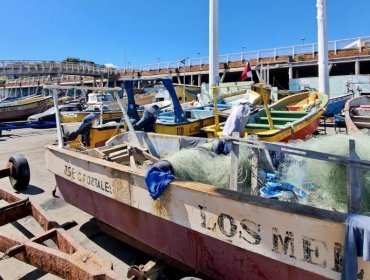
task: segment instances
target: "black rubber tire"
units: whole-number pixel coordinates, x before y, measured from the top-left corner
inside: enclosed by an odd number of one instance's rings
[[[28,162],[24,155],[19,154],[9,158],[9,162],[13,164],[11,176],[9,177],[11,185],[12,185],[15,190],[19,191],[24,190],[28,187],[30,180],[30,170]]]

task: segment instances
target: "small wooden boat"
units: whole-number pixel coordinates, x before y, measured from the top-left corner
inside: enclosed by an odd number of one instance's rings
[[[151,198],[144,183],[146,170],[135,166],[135,162],[154,162],[159,155],[177,151],[182,148],[194,147],[208,140],[204,138],[184,137],[138,132],[137,136],[144,147],[137,147],[127,132],[112,139],[105,147],[79,152],[52,145],[46,148],[46,166],[55,176],[58,188],[66,202],[92,215],[108,230],[131,244],[154,250],[156,256],[163,256],[214,279],[340,279],[344,264],[345,219],[347,214],[294,203],[267,199],[238,191],[232,187],[221,189],[214,186],[195,182],[174,180],[156,201]],[[370,274],[370,267],[359,257],[357,266],[366,280]],[[277,145],[283,152],[283,145],[261,143],[268,145]],[[252,147],[256,148],[259,142],[252,142]]]
[[[346,102],[344,110],[345,116],[345,122],[349,133],[354,134],[362,134],[361,129],[370,129],[370,96],[360,96],[351,99]]]
[[[40,113],[46,110],[52,106],[52,100],[51,96],[35,96],[31,97],[13,101],[8,103],[4,102],[0,107],[0,121],[9,121],[26,120],[30,116],[34,114]]]
[[[267,107],[251,115],[246,126],[244,137],[254,135],[263,141],[274,142],[278,142],[282,141],[286,142],[293,139],[304,139],[316,131],[319,125],[320,116],[322,115],[328,102],[328,97],[324,94],[313,92],[305,92],[286,97]],[[215,126],[205,127],[203,130],[207,133],[208,137],[220,137],[223,130],[223,124],[220,124],[220,129],[217,131]],[[307,103],[311,102],[312,106]]]

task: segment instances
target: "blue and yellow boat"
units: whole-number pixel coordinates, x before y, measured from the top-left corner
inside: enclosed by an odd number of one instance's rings
[[[170,95],[173,107],[173,111],[160,111],[157,116],[157,119],[154,126],[154,131],[157,133],[175,135],[195,136],[201,133],[201,128],[215,124],[215,119],[214,108],[213,104],[206,105],[198,107],[188,108],[184,109],[182,108],[175,89],[170,78],[160,78],[155,80],[163,83]],[[127,93],[128,103],[128,107],[127,112],[129,117],[135,121],[139,121],[139,115],[135,104],[133,87],[135,82],[139,80],[126,80],[122,83]],[[231,106],[227,104],[220,104],[217,109],[221,111],[230,108]]]

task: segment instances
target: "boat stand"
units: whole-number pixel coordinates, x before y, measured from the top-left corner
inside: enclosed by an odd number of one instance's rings
[[[115,279],[125,279],[115,274],[112,270],[112,263],[100,258],[94,254],[88,251],[83,248],[67,234],[66,230],[76,225],[74,221],[60,225],[56,222],[50,219],[40,206],[30,201],[29,198],[23,199],[11,194],[0,188],[0,199],[4,200],[10,204],[0,208],[0,226],[15,222],[19,219],[29,216],[33,217],[45,232],[37,236],[35,236],[23,242],[18,241],[10,237],[7,237],[0,234],[0,251],[5,253],[0,257],[0,261],[12,257],[36,267],[47,273],[51,273],[64,279],[104,279],[108,280]],[[48,240],[53,241],[58,249],[47,247],[44,242]]]

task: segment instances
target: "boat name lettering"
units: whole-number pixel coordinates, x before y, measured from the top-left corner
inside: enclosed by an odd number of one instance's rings
[[[112,194],[112,188],[110,183],[97,178],[86,174],[76,168],[71,166],[65,165],[64,168],[64,175],[68,176],[69,177],[73,180],[77,180],[82,183],[89,186],[99,189],[105,192],[105,193]]]
[[[327,242],[307,236],[303,236],[301,240],[294,237],[294,232],[288,230],[283,233],[276,227],[271,227],[272,235],[267,242],[271,244],[271,251],[274,253],[287,256],[292,259],[297,259],[296,250],[297,246],[302,248],[303,255],[300,257],[300,261],[324,268],[327,268],[327,259],[324,258],[322,253],[331,250]],[[206,211],[206,206],[198,205],[200,210],[201,226],[204,229],[214,232],[220,231],[227,241],[233,242],[232,238],[237,238],[251,245],[259,245],[263,241],[262,237],[267,238],[261,234],[261,225],[254,221],[247,219],[240,220],[240,222],[229,214],[221,213],[217,216],[217,220],[211,218],[212,214]],[[344,255],[343,245],[339,243],[334,243],[332,255],[334,266],[330,269],[341,274],[343,267],[343,253]]]
[[[15,111],[18,109],[16,107],[12,106],[13,107],[8,107],[0,108],[0,112],[10,112]]]

